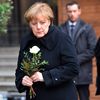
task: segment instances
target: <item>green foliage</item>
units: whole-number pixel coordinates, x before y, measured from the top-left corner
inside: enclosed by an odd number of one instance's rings
[[[22,70],[29,76],[33,75],[36,71],[44,70],[43,69],[43,65],[47,65],[48,63],[48,62],[44,60],[42,62],[41,59],[41,52],[36,53],[32,53],[32,59],[29,54],[30,53],[24,52],[24,57],[21,64],[21,70]],[[29,91],[30,99],[33,97],[31,96],[35,97],[36,95],[36,94],[33,88],[31,86],[30,89],[30,93]]]
[[[4,1],[0,2],[0,35],[3,34],[7,32],[7,27],[8,21],[10,18],[11,13],[13,8],[12,3],[14,3],[10,0],[5,0],[7,1],[2,0]]]
[[[43,70],[42,66],[43,68],[43,65],[47,65],[48,63],[48,62],[44,60],[42,62],[41,59],[41,52],[40,52],[36,54],[32,53],[32,58],[29,57],[28,53],[24,52],[24,58],[21,64],[21,68],[26,74],[30,76],[36,72],[37,71]]]

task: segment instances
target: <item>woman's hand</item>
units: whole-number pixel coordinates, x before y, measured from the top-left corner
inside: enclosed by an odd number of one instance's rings
[[[31,78],[33,81],[34,82],[39,82],[37,81],[43,82],[44,80],[41,72],[35,72],[31,77]]]
[[[31,87],[33,84],[32,79],[28,76],[24,76],[22,80],[22,84],[25,86],[27,86]]]

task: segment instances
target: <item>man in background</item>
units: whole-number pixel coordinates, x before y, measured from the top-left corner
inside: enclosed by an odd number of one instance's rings
[[[90,25],[83,21],[80,17],[81,13],[81,9],[79,3],[75,1],[70,1],[70,2],[66,4],[66,8],[68,19],[65,23],[60,26],[60,29],[65,33],[69,35],[73,42],[75,46],[77,54],[78,59],[80,66],[80,72],[78,76],[74,79],[74,83],[76,84],[77,92],[78,90],[79,100],[89,100],[90,91],[89,90],[89,86],[91,82],[92,84],[92,59],[94,55],[94,49],[96,44],[96,40],[97,41],[95,32],[91,25]]]

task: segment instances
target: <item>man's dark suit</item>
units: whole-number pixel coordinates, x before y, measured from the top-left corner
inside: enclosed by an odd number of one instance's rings
[[[78,76],[74,79],[75,84],[78,85],[90,85],[88,84],[92,83],[92,59],[94,55],[94,50],[96,43],[96,36],[95,32],[92,27],[91,25],[85,23],[83,20],[79,19],[78,20],[76,23],[75,29],[74,31],[74,35],[72,39],[73,42],[76,49],[78,59],[80,66],[80,72]],[[70,36],[70,34],[69,21],[66,21],[65,23],[60,26],[60,29],[68,35]],[[81,99],[84,100],[86,99]]]

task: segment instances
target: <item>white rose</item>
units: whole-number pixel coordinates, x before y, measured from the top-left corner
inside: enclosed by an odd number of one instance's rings
[[[32,46],[34,47],[30,48],[30,53],[32,53],[37,54],[40,50],[40,48],[36,46]]]

